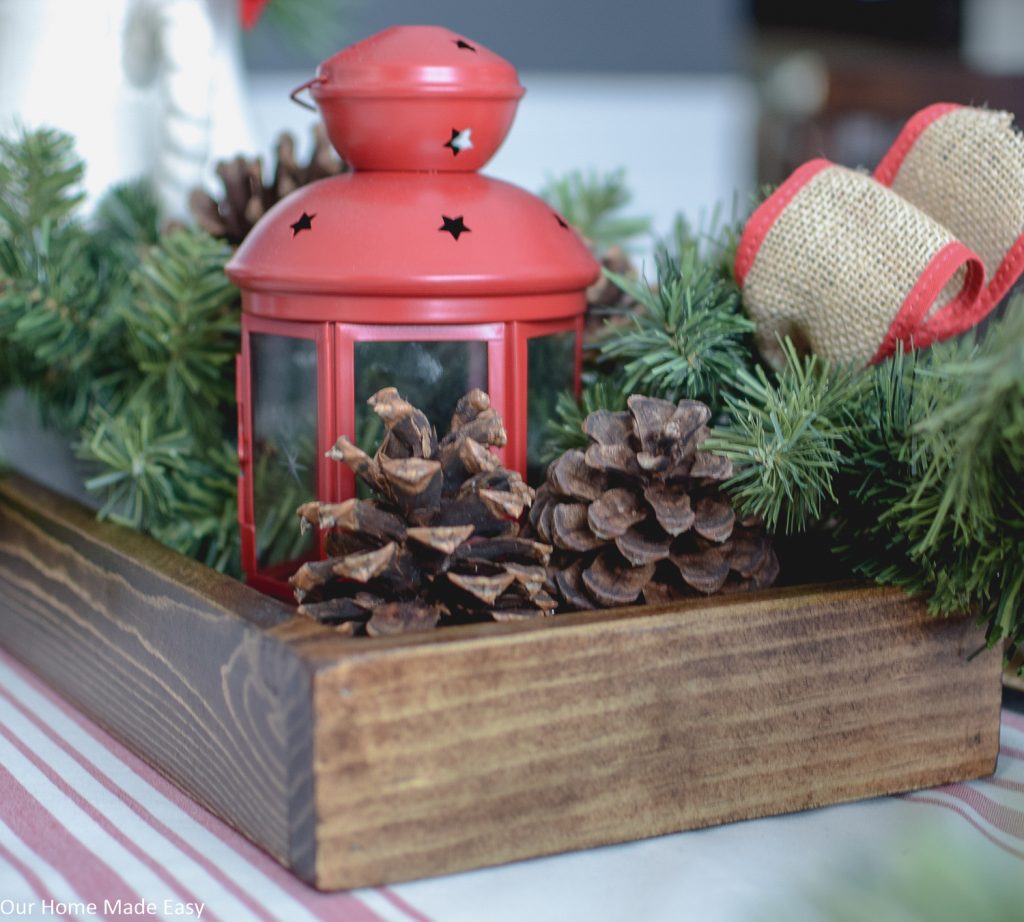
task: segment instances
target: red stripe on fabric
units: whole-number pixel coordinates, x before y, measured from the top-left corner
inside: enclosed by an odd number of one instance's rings
[[[1004,709],[1002,713],[1002,721],[1012,728],[1019,730],[1024,731],[1024,716]]]
[[[965,820],[994,844],[1015,857],[1024,859],[1024,852],[1004,842],[988,830],[964,809],[958,805],[920,793],[914,793],[903,796],[906,801],[943,807],[953,812]]]
[[[37,692],[44,697],[104,749],[108,750],[131,770],[248,863],[254,875],[263,877],[324,922],[383,922],[382,918],[369,907],[347,892],[325,893],[312,889],[260,849],[190,798],[142,760],[90,720],[44,683],[24,665],[0,649],[0,659]],[[245,884],[255,884],[254,895],[258,897],[258,881],[241,881]]]
[[[988,797],[974,787],[964,784],[952,784],[938,787],[934,790],[956,798],[969,806],[980,816],[997,829],[1015,838],[1024,840],[1024,812],[1018,809],[1006,806]]]
[[[130,809],[167,838],[235,896],[248,906],[258,917],[270,922],[275,922],[274,917],[263,909],[261,904],[204,856],[187,841],[168,827],[141,803],[118,786],[32,712],[0,686],[0,696],[7,700],[53,742],[95,779]]]
[[[768,232],[779,216],[803,187],[821,171],[832,165],[828,160],[819,158],[805,163],[790,175],[769,198],[758,207],[747,222],[740,239],[734,263],[734,273],[738,284],[742,289],[746,277]]]
[[[6,823],[31,850],[42,856],[62,874],[81,899],[102,906],[105,898],[115,900],[121,897],[128,902],[137,902],[141,897],[118,873],[67,831],[63,824],[48,810],[4,767],[0,765],[0,815]],[[132,915],[115,915],[115,919],[132,919]]]
[[[876,180],[887,186],[892,185],[906,156],[924,131],[937,120],[950,112],[962,108],[961,104],[947,103],[935,103],[921,110],[908,120],[892,145],[876,168],[873,175]]]
[[[432,922],[432,920],[414,907],[392,890],[386,887],[378,887],[376,891],[389,902],[416,922]]]
[[[156,857],[150,855],[134,842],[108,818],[96,808],[32,750],[18,739],[5,727],[0,724],[0,736],[4,737],[27,758],[55,785],[70,799],[85,812],[103,829],[168,885],[172,892],[188,901],[196,903],[201,902],[186,886],[176,879]]]
[[[33,870],[4,845],[0,842],[0,857],[16,870],[26,881],[34,892],[37,898],[44,899],[57,899]]]
[[[1002,789],[1024,794],[1024,782],[1018,782],[996,777],[985,779],[984,783]]]
[[[1024,760],[1024,750],[1006,745],[1000,745],[1000,753],[1007,755],[1020,760]]]
[[[1007,252],[986,289],[985,296],[987,308],[986,313],[997,305],[1000,299],[1008,292],[1024,271],[1024,233],[1022,233]]]
[[[983,315],[984,304],[978,297],[984,282],[984,267],[979,257],[962,243],[955,241],[943,247],[930,262],[905,299],[870,364],[876,364],[894,353],[898,344],[902,343],[909,348],[924,348],[936,341],[947,338],[967,329]],[[944,287],[958,270],[966,264],[967,270],[963,286],[956,296],[933,317],[926,321],[927,313]]]

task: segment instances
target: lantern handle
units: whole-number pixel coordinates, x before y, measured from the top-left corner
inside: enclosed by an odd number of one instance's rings
[[[303,100],[298,98],[298,94],[308,89],[315,84],[324,81],[320,76],[316,76],[298,86],[289,94],[292,101],[298,105],[311,111],[316,112],[317,110],[315,106]]]

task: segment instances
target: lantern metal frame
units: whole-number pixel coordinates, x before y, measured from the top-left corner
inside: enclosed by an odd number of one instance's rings
[[[397,26],[370,37],[320,63],[315,78],[306,82],[334,147],[355,170],[298,187],[263,216],[227,265],[228,276],[242,289],[242,347],[237,374],[239,405],[239,508],[243,567],[251,584],[274,595],[289,596],[286,578],[302,558],[277,562],[267,553],[262,569],[257,534],[263,479],[254,452],[262,445],[274,465],[283,458],[290,474],[324,502],[340,502],[357,494],[353,472],[324,456],[342,434],[357,443],[360,343],[486,342],[486,386],[494,410],[503,417],[509,442],[498,452],[505,466],[527,477],[529,446],[531,355],[545,390],[580,385],[586,290],[598,277],[601,268],[578,233],[543,200],[515,186],[477,173],[502,143],[524,91],[513,65],[483,46],[439,26]],[[282,353],[270,346],[267,372],[252,342],[256,334],[316,343],[316,464],[305,459],[313,411],[292,404],[294,388],[313,387],[303,355],[275,404],[274,379],[253,381],[253,359],[271,376]],[[561,334],[574,335],[573,356],[560,352],[531,354],[531,342]],[[257,420],[278,442],[255,443]],[[305,553],[326,556],[323,534]],[[403,395],[421,405],[424,393]],[[268,400],[266,415],[253,401]],[[267,480],[271,494],[280,488],[274,479]],[[301,440],[288,430],[303,428]]]
[[[259,590],[287,599],[291,594],[286,581],[298,562],[294,560],[279,562],[269,567],[260,567],[256,530],[253,399],[251,335],[258,334],[315,342],[317,359],[316,470],[317,499],[327,502],[340,502],[355,495],[354,475],[348,468],[325,457],[340,435],[356,440],[356,344],[367,342],[485,342],[487,346],[487,382],[492,404],[508,425],[509,443],[498,452],[504,464],[525,476],[528,457],[529,380],[527,355],[530,341],[562,333],[574,334],[573,381],[578,391],[582,364],[583,313],[547,320],[514,320],[443,324],[401,323],[371,324],[322,319],[281,319],[253,313],[247,304],[242,316],[242,341],[236,369],[238,401],[239,514],[241,533],[241,561],[249,583]],[[323,556],[322,536],[316,536],[317,556]]]

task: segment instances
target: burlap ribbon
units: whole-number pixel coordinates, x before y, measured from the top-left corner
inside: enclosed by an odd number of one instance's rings
[[[990,311],[1024,271],[1024,135],[1013,129],[1011,113],[937,103],[911,118],[872,176],[817,159],[796,170],[752,216],[742,234],[734,266],[749,314],[758,326],[758,343],[769,358],[776,354],[776,336],[782,334],[823,357],[840,362],[877,362],[891,354],[899,343],[919,348],[968,330]]]

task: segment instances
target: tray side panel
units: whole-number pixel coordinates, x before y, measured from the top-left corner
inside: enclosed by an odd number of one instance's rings
[[[931,619],[920,604],[891,589],[866,588],[841,591],[790,591],[642,617],[608,617],[552,629],[354,655],[320,670],[315,681],[315,758],[318,843],[316,883],[323,888],[362,886],[431,875],[950,782],[991,773],[998,753],[1001,655],[994,649],[968,660],[982,636],[969,618]]]
[[[129,530],[96,521],[90,512],[20,478],[6,476],[0,484],[0,642],[35,672],[182,789],[305,877],[313,874],[314,850],[312,798],[311,670],[275,632],[292,616],[290,610]]]

